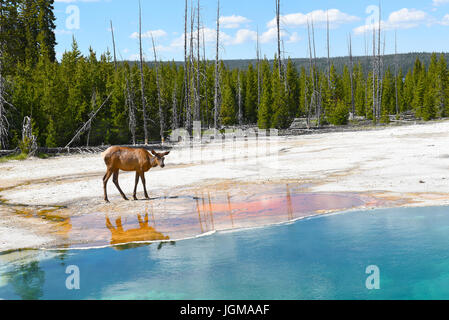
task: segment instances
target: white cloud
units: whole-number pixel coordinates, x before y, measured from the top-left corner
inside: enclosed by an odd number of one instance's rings
[[[449,14],[446,14],[440,22],[440,24],[445,26],[449,26]]]
[[[164,37],[168,34],[163,30],[159,29],[160,30],[149,30],[145,32],[142,33],[142,38],[151,38],[152,36],[155,38],[159,38]],[[130,35],[130,38],[137,39],[139,38],[139,33],[137,32],[135,32]]]
[[[296,13],[284,15],[281,16],[281,22],[283,26],[292,27],[302,27],[307,26],[308,21],[313,21],[314,24],[320,26],[325,26],[328,18],[330,23],[334,27],[343,24],[353,22],[360,20],[359,17],[349,15],[337,9],[330,9],[326,11],[322,10],[317,10],[310,12],[306,14],[300,13]],[[267,23],[268,28],[272,28],[276,27],[276,19],[274,18]]]
[[[260,35],[260,42],[263,43],[267,43],[277,41],[277,29],[276,27],[272,27]],[[285,38],[287,43],[295,43],[300,41],[301,39],[298,34],[299,33],[295,32],[290,35],[286,32],[286,31],[282,30],[280,31],[280,35],[284,40]]]
[[[245,17],[241,16],[233,15],[231,16],[224,16],[220,17],[220,25],[224,28],[230,29],[234,29],[239,28],[241,24],[252,22],[250,20]]]
[[[234,39],[233,40],[233,44],[241,44],[250,41],[257,41],[257,32],[247,29],[241,29],[237,31],[237,32]]]
[[[291,36],[287,39],[287,43],[296,43],[302,40],[302,38],[297,34],[299,33],[295,32],[294,33],[290,35]]]
[[[433,5],[435,6],[439,6],[444,4],[449,3],[449,0],[433,0]]]
[[[429,25],[435,22],[435,19],[425,12],[420,10],[404,8],[397,11],[391,13],[386,21],[382,20],[381,23],[381,27],[383,30],[406,29],[417,27],[422,24],[427,24]],[[354,34],[363,34],[366,32],[370,32],[374,29],[378,29],[378,22],[371,23],[360,26],[354,29]]]

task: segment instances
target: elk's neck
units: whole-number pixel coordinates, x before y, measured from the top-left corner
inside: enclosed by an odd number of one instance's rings
[[[156,158],[155,157],[151,157],[150,155],[150,168],[158,167],[157,166]]]

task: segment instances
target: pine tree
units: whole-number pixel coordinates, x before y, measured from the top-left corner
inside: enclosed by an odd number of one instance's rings
[[[406,75],[404,82],[403,95],[403,112],[405,111],[412,110],[413,108],[413,102],[415,87],[413,74],[411,70],[409,70]]]
[[[258,96],[257,98],[258,93],[257,82],[257,75],[252,64],[249,64],[246,79],[246,87],[244,107],[247,122],[253,124],[257,122],[257,102]]]
[[[273,101],[272,96],[272,84],[271,77],[272,77],[269,64],[267,60],[264,60],[261,65],[263,77],[263,87],[262,94],[261,103],[260,107],[258,111],[258,127],[261,129],[267,129],[271,128],[272,110]]]
[[[359,62],[356,66],[354,71],[355,93],[355,104],[356,114],[360,116],[366,116],[365,102],[366,96],[365,98],[366,92],[365,81],[361,63]]]
[[[288,128],[291,123],[289,115],[290,115],[288,106],[286,102],[285,88],[279,73],[278,66],[275,62],[274,64],[271,81],[272,83],[272,103],[273,115],[271,121],[271,127],[279,129],[283,129]]]
[[[448,114],[447,110],[448,106],[448,100],[449,80],[446,60],[443,54],[441,54],[438,62],[437,71],[438,76],[437,77],[437,98],[436,96],[437,117],[444,117]]]
[[[381,113],[383,117],[382,117],[381,121],[384,123],[389,121],[388,116],[396,113],[395,108],[396,103],[395,94],[395,86],[394,77],[392,73],[388,67],[383,78],[382,99]]]
[[[300,88],[297,69],[291,59],[288,60],[286,71],[287,89],[287,94],[286,101],[289,114],[288,117],[288,121],[291,123],[296,116],[300,110],[299,111],[300,97]]]
[[[222,101],[220,111],[221,109],[221,119],[223,125],[234,125],[236,122],[236,105],[235,94],[231,82],[232,81],[230,76],[226,75],[223,82],[222,93]]]

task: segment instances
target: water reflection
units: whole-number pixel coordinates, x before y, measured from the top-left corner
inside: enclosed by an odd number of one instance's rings
[[[170,238],[155,230],[155,228],[149,225],[148,213],[146,213],[143,221],[141,215],[137,215],[139,226],[139,228],[124,230],[122,222],[122,218],[120,217],[116,219],[116,227],[114,227],[110,220],[108,216],[106,216],[106,226],[111,233],[111,239],[110,244],[112,245],[123,244],[133,242],[143,242],[156,241],[169,240]]]
[[[286,222],[316,214],[336,210],[344,210],[363,205],[364,201],[358,196],[354,194],[329,194],[307,193],[302,192],[301,187],[297,185],[287,183],[275,188],[262,185],[258,186],[250,185],[243,187],[239,186],[240,192],[236,192],[231,188],[215,192],[213,200],[210,192],[198,194],[192,198],[195,204],[196,226],[201,234],[217,230],[223,230],[252,227],[276,223]],[[185,227],[185,230],[189,230],[188,219],[179,221],[190,215],[186,211],[185,215],[177,216],[178,222]]]
[[[367,199],[355,194],[321,193],[306,193],[302,185],[293,182],[280,184],[220,183],[206,187],[195,189],[168,191],[147,201],[127,203],[119,203],[114,206],[107,207],[102,211],[86,211],[79,215],[74,215],[66,218],[55,212],[57,208],[40,208],[36,210],[24,210],[16,213],[24,217],[39,218],[49,221],[50,232],[58,238],[52,248],[81,248],[114,245],[116,249],[122,249],[123,245],[131,243],[130,247],[138,246],[134,243],[166,242],[194,237],[212,232],[241,228],[250,228],[286,222],[301,218],[336,210],[343,210],[364,205]],[[69,213],[63,211],[64,216]]]
[[[38,261],[34,261],[28,264],[21,265],[15,270],[8,272],[4,275],[8,280],[8,282],[12,287],[14,291],[21,299],[26,300],[35,300],[40,299],[43,295],[43,286],[45,282],[45,273],[40,267]]]

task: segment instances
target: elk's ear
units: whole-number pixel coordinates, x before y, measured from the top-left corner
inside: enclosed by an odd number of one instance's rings
[[[152,149],[150,152],[152,155],[157,156],[157,153]]]
[[[168,151],[164,153],[164,156],[168,156],[166,155],[170,154],[170,151]]]

